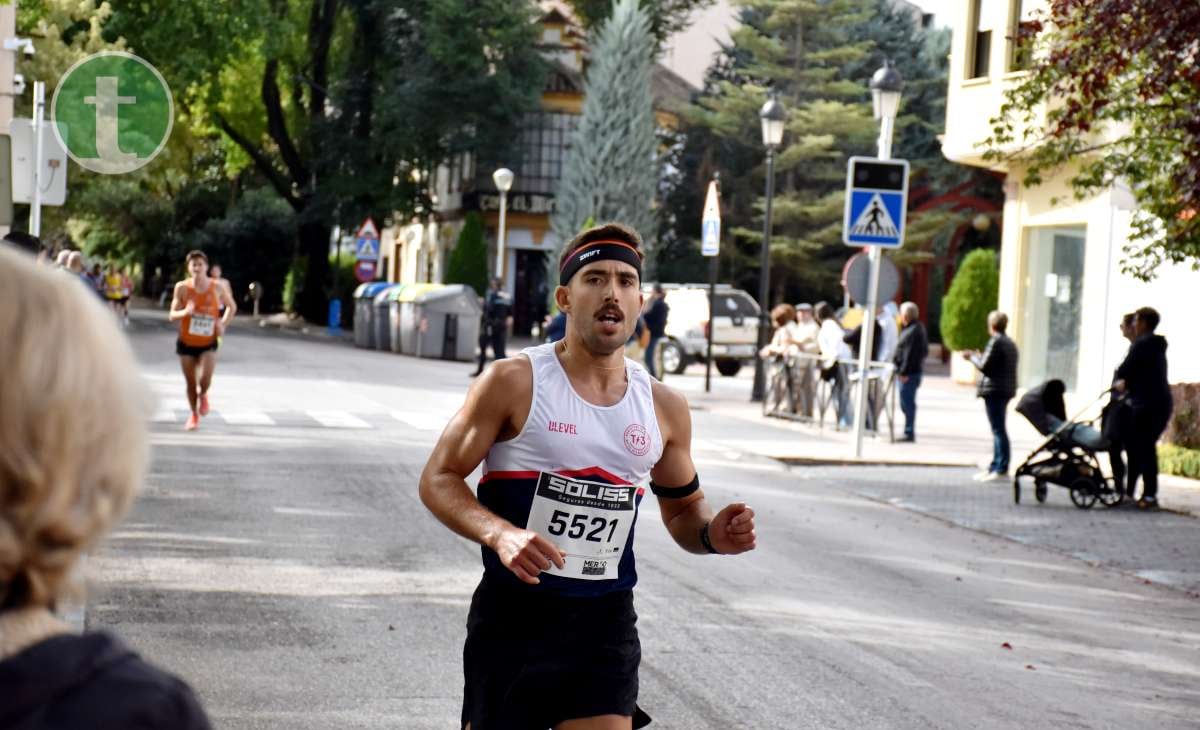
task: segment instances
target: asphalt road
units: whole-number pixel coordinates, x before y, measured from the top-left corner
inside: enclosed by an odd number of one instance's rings
[[[88,562],[87,626],[114,629],[150,659],[181,675],[194,686],[218,728],[455,728],[463,689],[460,664],[467,604],[480,572],[478,548],[443,529],[418,502],[416,480],[439,429],[461,400],[472,365],[419,360],[241,329],[226,337],[212,395],[213,412],[196,433],[183,432],[184,398],[170,330],[139,313],[130,332],[147,378],[157,395],[152,474],[130,517]],[[759,513],[760,550],[738,558],[691,556],[674,547],[648,499],[637,534],[639,582],[636,601],[643,648],[640,701],[658,728],[1194,728],[1200,726],[1200,599],[1184,592],[862,495],[883,480],[920,480],[920,471],[849,468],[790,469],[721,446],[746,428],[717,414],[696,411],[697,461],[705,491],[714,504],[746,499]]]

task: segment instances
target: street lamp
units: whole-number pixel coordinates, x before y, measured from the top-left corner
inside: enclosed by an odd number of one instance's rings
[[[763,143],[766,149],[766,198],[764,228],[761,251],[759,302],[760,306],[758,348],[755,354],[755,372],[751,398],[751,402],[760,402],[764,399],[765,379],[764,363],[760,353],[769,341],[769,251],[771,228],[772,203],[774,191],[774,177],[773,170],[775,149],[781,144],[786,120],[785,108],[777,99],[775,90],[771,90],[769,98],[760,111]]]
[[[506,168],[499,168],[493,174],[493,180],[500,193],[500,203],[499,226],[495,277],[503,279],[503,265],[505,253],[506,235],[506,218],[507,194],[513,185],[514,173]]]
[[[870,276],[870,285],[866,307],[864,311],[859,358],[859,388],[855,411],[856,415],[854,424],[856,457],[861,457],[869,382],[868,369],[874,346],[874,322],[876,317],[881,251],[880,245],[869,246]],[[904,79],[887,59],[884,65],[874,73],[869,85],[872,95],[875,119],[880,120],[880,134],[878,140],[878,160],[890,160],[895,120],[898,114]]]

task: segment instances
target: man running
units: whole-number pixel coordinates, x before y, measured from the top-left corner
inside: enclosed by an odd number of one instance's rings
[[[186,264],[189,278],[176,283],[169,319],[180,322],[179,333],[176,345],[186,383],[190,414],[184,429],[191,431],[198,428],[200,416],[207,415],[210,409],[207,395],[215,368],[218,339],[236,312],[236,304],[226,289],[208,276],[208,260],[204,253],[198,250],[187,253]],[[222,304],[225,308],[223,316],[219,314]]]
[[[524,350],[519,357],[498,361],[472,386],[462,407],[445,429],[422,474],[419,491],[424,504],[450,529],[481,544],[485,573],[471,604],[464,655],[465,689],[461,726],[474,730],[498,728],[555,728],[559,730],[614,730],[645,726],[650,719],[636,707],[640,650],[631,590],[636,582],[632,532],[646,484],[656,494],[664,523],[675,541],[688,552],[734,554],[755,549],[754,512],[742,502],[729,505],[714,516],[703,495],[690,454],[691,421],[686,398],[657,381],[622,351],[641,309],[641,236],[624,225],[608,224],[583,231],[564,248],[555,298],[560,310],[569,314],[565,339]],[[465,480],[482,461],[485,469],[475,497]]]

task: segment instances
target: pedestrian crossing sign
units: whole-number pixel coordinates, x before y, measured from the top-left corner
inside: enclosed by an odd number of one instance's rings
[[[884,160],[853,156],[848,163],[843,239],[846,244],[857,247],[870,245],[893,248],[902,246],[906,215],[909,162],[902,160]]]
[[[356,259],[363,261],[377,261],[379,258],[379,240],[374,238],[365,238],[361,237],[356,239]]]

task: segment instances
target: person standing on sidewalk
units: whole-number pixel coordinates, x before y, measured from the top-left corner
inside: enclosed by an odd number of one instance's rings
[[[1131,418],[1129,407],[1123,394],[1115,390],[1115,383],[1120,379],[1115,369],[1113,379],[1113,394],[1102,412],[1102,431],[1109,444],[1108,453],[1114,483],[1118,491],[1131,500],[1134,496],[1133,485],[1127,482],[1126,462],[1123,453],[1126,449],[1125,444]],[[1135,313],[1128,313],[1123,316],[1119,326],[1122,335],[1131,345],[1136,338]]]
[[[503,283],[500,278],[493,278],[485,301],[479,343],[480,350],[478,368],[470,377],[477,377],[483,372],[487,359],[487,348],[490,343],[494,360],[501,360],[507,358],[506,347],[508,331],[512,324],[512,300],[502,288]]]
[[[999,481],[1007,479],[1011,455],[1010,441],[1006,429],[1006,414],[1008,403],[1016,394],[1018,361],[1019,357],[1017,346],[1006,334],[1008,318],[1003,312],[995,311],[988,314],[987,322],[991,337],[983,353],[969,352],[963,353],[982,373],[976,394],[984,400],[986,412],[993,436],[993,458],[988,470],[974,476],[975,481]]]
[[[905,418],[904,434],[900,442],[915,442],[916,395],[922,381],[924,361],[928,354],[928,336],[925,328],[919,319],[919,308],[914,302],[906,301],[900,307],[903,328],[899,335],[893,360],[900,385],[899,390],[900,406]]]
[[[642,240],[634,230],[618,223],[585,229],[564,247],[555,297],[560,310],[570,313],[566,339],[526,349],[517,357],[494,364],[471,388],[462,407],[445,428],[420,477],[421,502],[449,529],[482,545],[484,572],[469,609],[463,658],[465,683],[460,727],[473,729],[570,727],[579,730],[627,730],[650,722],[637,706],[641,652],[633,594],[637,574],[634,552],[634,528],[645,489],[654,492],[667,531],[681,548],[693,554],[740,554],[756,548],[754,513],[745,503],[733,503],[715,513],[704,498],[691,454],[691,420],[686,398],[653,378],[622,351],[641,309]],[[465,481],[482,462],[484,472],[475,495]]]
[[[644,361],[651,376],[656,378],[660,377],[656,367],[656,357],[657,345],[665,335],[665,329],[669,314],[669,306],[665,300],[665,293],[661,283],[656,283],[653,288],[652,296],[645,304],[642,317],[648,329],[650,337],[649,342],[646,347]]]
[[[1119,392],[1126,393],[1130,409],[1131,422],[1126,441],[1129,464],[1127,488],[1131,493],[1140,475],[1143,483],[1143,493],[1136,506],[1143,509],[1154,509],[1158,507],[1157,496],[1158,467],[1156,444],[1169,422],[1173,404],[1168,380],[1166,354],[1167,340],[1154,332],[1160,321],[1159,313],[1151,307],[1142,307],[1135,312],[1135,339],[1125,359],[1117,369],[1117,379],[1113,387]]]

